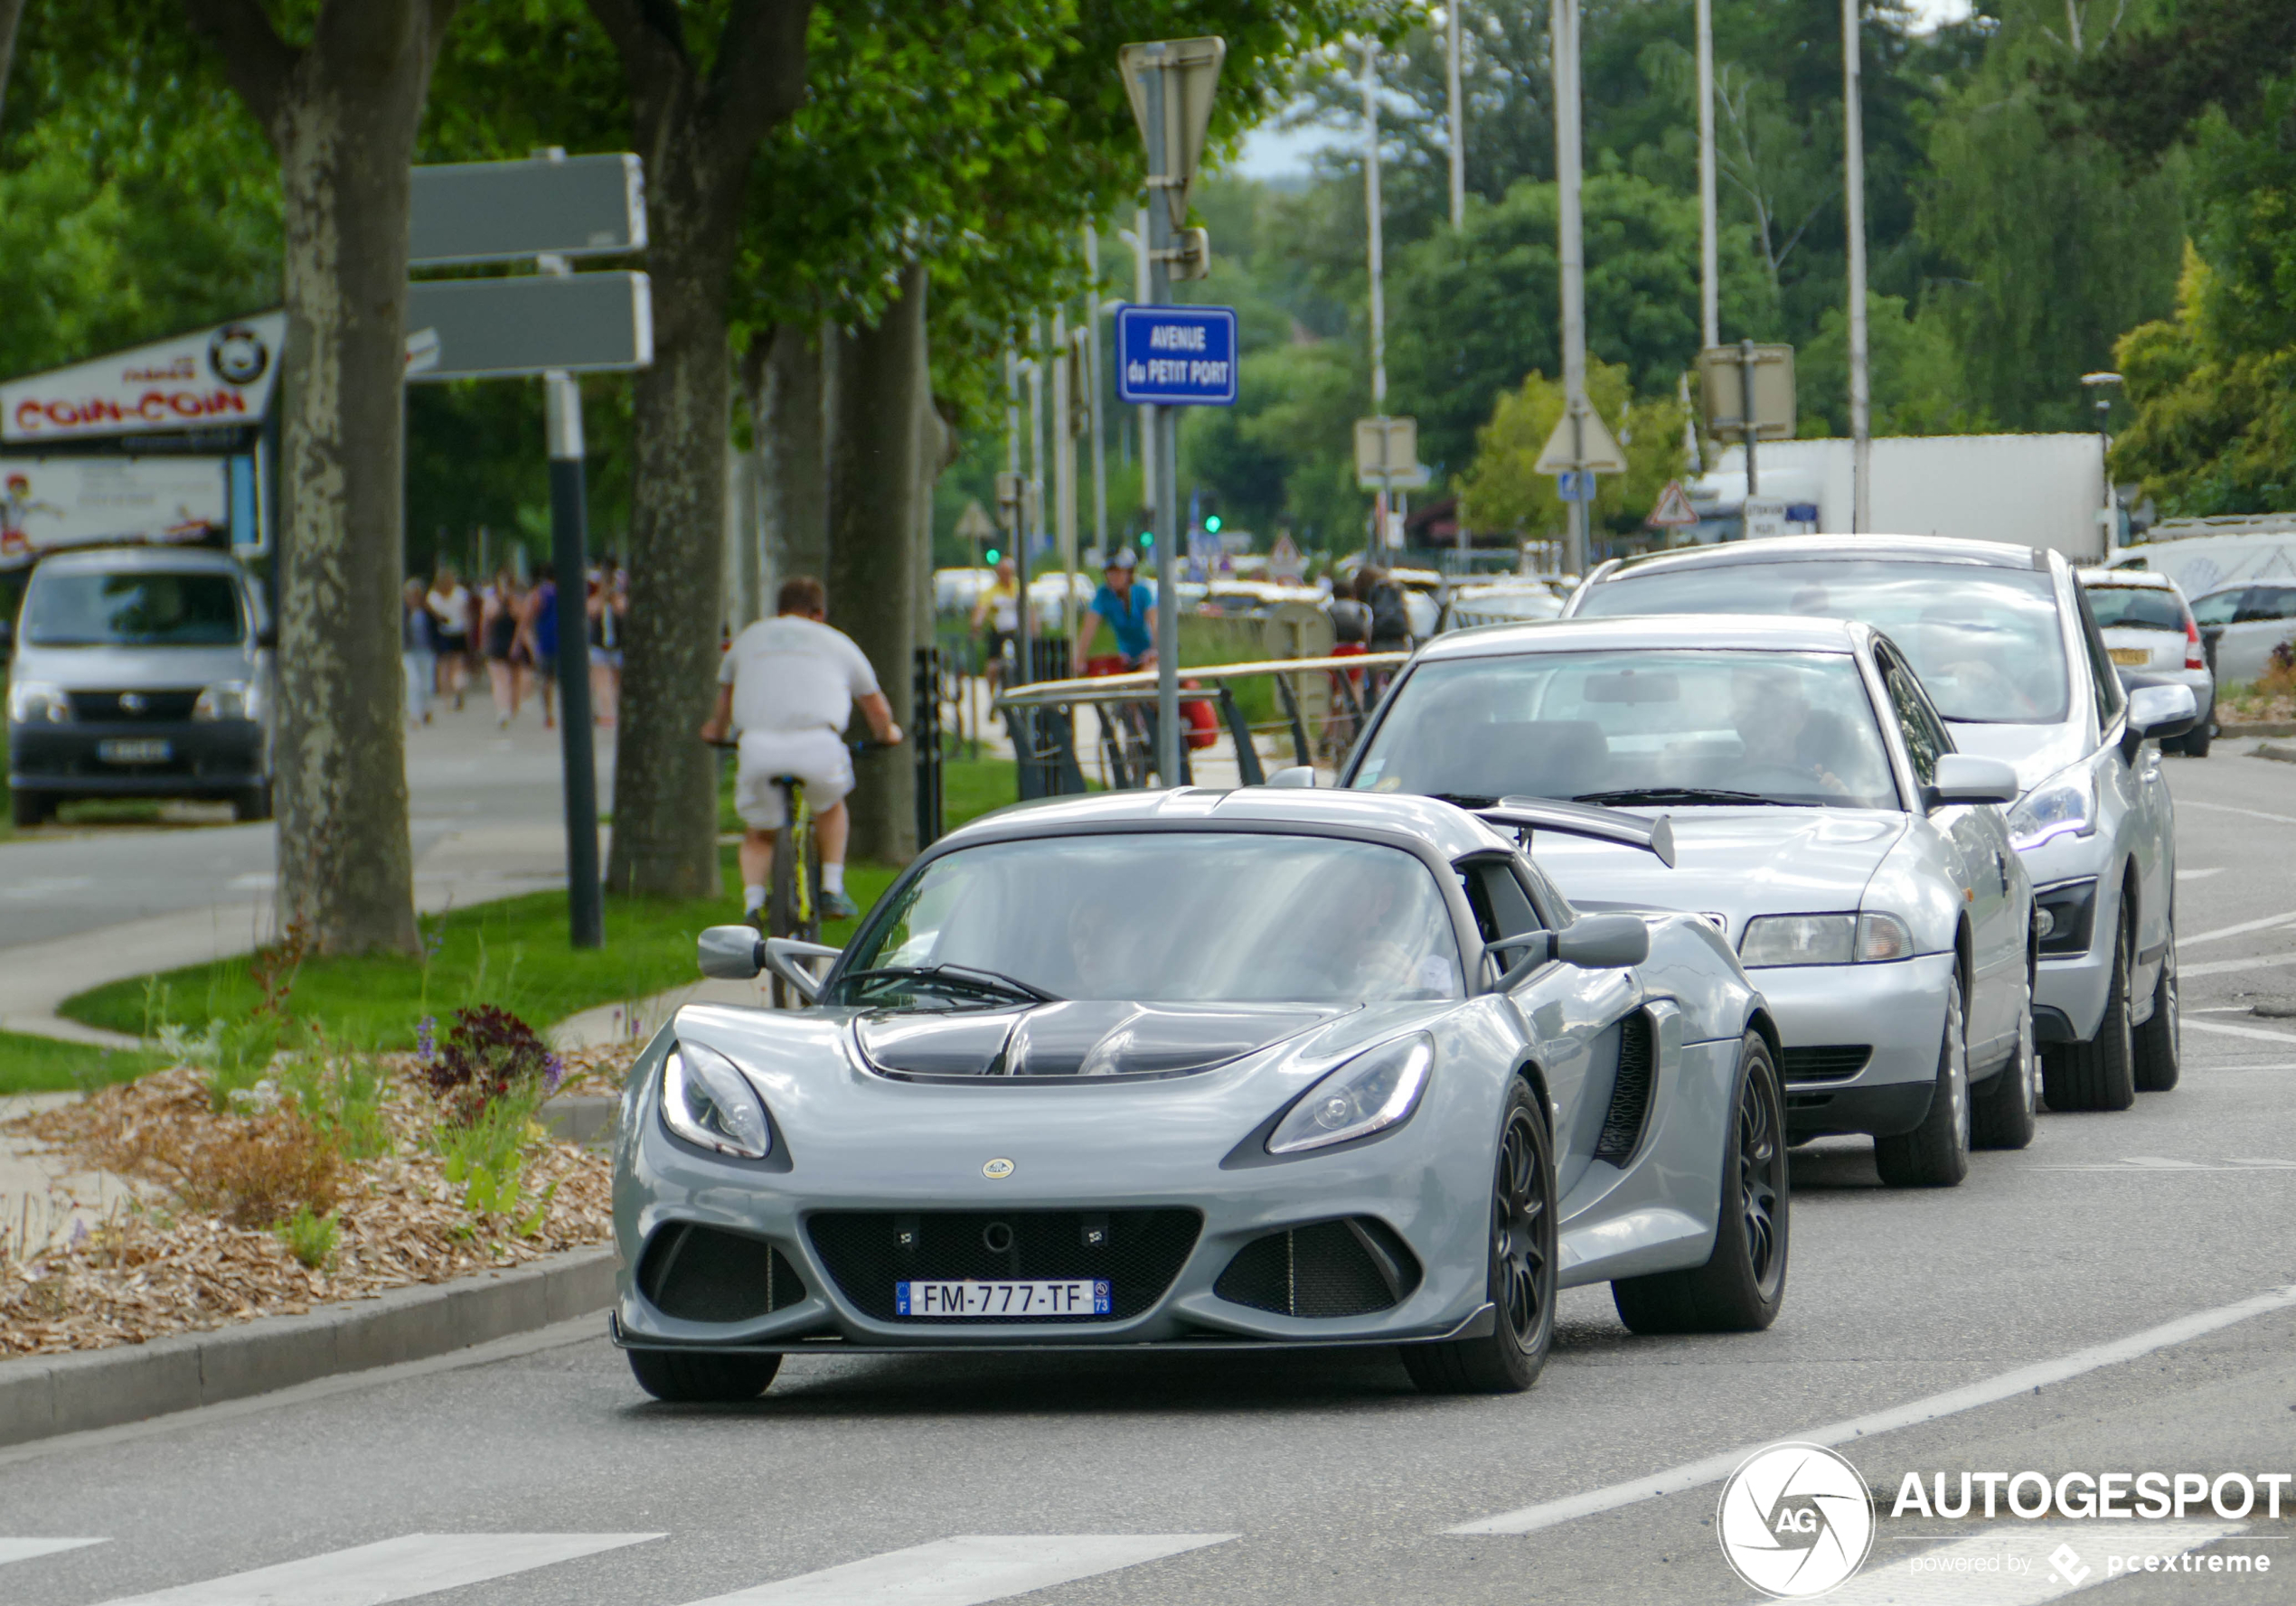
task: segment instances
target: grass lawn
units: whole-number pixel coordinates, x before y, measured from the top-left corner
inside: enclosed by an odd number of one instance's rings
[[[105,1083],[129,1080],[161,1066],[163,1057],[137,1050],[112,1050],[36,1036],[0,1031],[0,1095],[83,1089]]]
[[[430,957],[372,956],[308,959],[296,974],[287,1000],[290,1014],[320,1025],[333,1039],[365,1049],[411,1048],[419,1019],[477,1001],[507,1006],[539,1027],[593,1007],[642,998],[695,978],[694,938],[702,927],[739,918],[739,881],[733,849],[723,850],[725,895],[706,900],[609,899],[606,906],[607,944],[601,950],[577,952],[567,945],[566,895],[555,891],[496,901],[423,919]],[[66,1000],[60,1012],[77,1021],[145,1037],[167,1019],[189,1024],[242,1018],[258,1007],[263,993],[245,957],[100,986]],[[945,773],[947,818],[951,826],[1012,800],[1016,784],[1012,765],[985,761],[949,764]],[[889,867],[856,863],[848,869],[848,890],[865,911],[887,889],[897,873]],[[0,1089],[16,1074],[14,1042],[0,1038]],[[852,933],[852,922],[826,926],[823,940],[840,944]],[[52,1073],[71,1087],[72,1060]]]

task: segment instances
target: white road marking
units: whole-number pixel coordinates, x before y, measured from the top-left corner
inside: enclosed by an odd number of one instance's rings
[[[2179,798],[2177,807],[2190,808],[2235,814],[2281,823],[2296,824],[2296,816],[2263,812],[2231,805]]]
[[[2107,1554],[2178,1556],[2241,1531],[2243,1524],[2165,1521],[2131,1526],[2136,1531],[2100,1532],[2096,1524],[2016,1524],[2013,1527],[1909,1554],[1869,1560],[1861,1574],[1826,1596],[1830,1606],[2037,1606],[2108,1582]]]
[[[2179,977],[2184,978],[2212,974],[2229,973],[2296,965],[2296,953],[2284,954],[2189,964],[2178,963]]]
[[[277,874],[272,871],[254,871],[233,877],[226,885],[226,891],[240,892],[274,890],[277,885]]]
[[[374,1606],[484,1582],[663,1536],[657,1533],[599,1534],[416,1534],[109,1602],[106,1606]]]
[[[2283,1286],[2233,1304],[2197,1312],[2121,1338],[2022,1367],[1968,1385],[1843,1422],[1791,1432],[1639,1479],[1517,1509],[1444,1530],[1452,1535],[1528,1534],[1589,1516],[1721,1482],[1749,1455],[1769,1443],[1788,1440],[1830,1446],[1915,1425],[1995,1403],[2104,1367],[2123,1363],[2263,1314],[2296,1307],[2296,1286]]]
[[[2296,1044],[2296,1033],[2279,1031],[2195,1019],[2188,1013],[2181,1021],[2185,1028],[2220,1035],[2261,1041]]]
[[[2225,867],[2215,867],[2194,869],[2179,869],[2175,873],[2175,878],[2180,882],[2207,878],[2223,873]]]
[[[1237,1535],[1181,1535],[960,1536],[894,1552],[694,1602],[692,1606],[975,1606],[1235,1539]]]
[[[2262,917],[2192,935],[2179,936],[2175,940],[2179,952],[2188,946],[2257,931],[2282,926],[2296,922],[2296,910]]]
[[[0,1537],[0,1564],[22,1561],[63,1551],[105,1543],[104,1538],[16,1538]]]
[[[0,888],[0,897],[26,901],[47,898],[84,889],[93,885],[93,878],[86,876],[34,878]]]
[[[2116,1161],[2045,1163],[2031,1168],[2037,1170],[2064,1172],[2183,1172],[2197,1171],[2225,1172],[2296,1169],[2296,1160],[2264,1158],[2228,1158],[2220,1162],[2163,1160],[2156,1157],[2131,1157]]]

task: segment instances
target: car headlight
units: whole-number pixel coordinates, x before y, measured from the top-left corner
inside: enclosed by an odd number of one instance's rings
[[[1325,1075],[1286,1114],[1266,1142],[1268,1153],[1285,1154],[1317,1149],[1366,1136],[1398,1124],[1413,1112],[1428,1081],[1435,1053],[1432,1038],[1423,1034],[1401,1038],[1364,1053]]]
[[[771,1153],[770,1128],[761,1099],[730,1060],[709,1048],[681,1042],[673,1047],[663,1062],[661,1103],[663,1119],[673,1133],[698,1146],[746,1159],[764,1159]]]
[[[2085,836],[2094,832],[2095,812],[2093,779],[2085,767],[2079,773],[2047,781],[2032,790],[2012,808],[2007,819],[2013,848],[2023,852],[2064,835]]]
[[[1746,968],[1849,963],[1855,955],[1857,916],[1849,914],[1762,916],[1748,922],[1740,944],[1740,961]]]
[[[26,681],[12,684],[9,690],[8,717],[12,723],[27,724],[42,722],[64,723],[71,719],[70,699],[61,687],[46,682]]]
[[[211,684],[201,692],[193,707],[192,717],[195,721],[256,720],[261,717],[261,700],[259,688],[253,682],[234,681]]]

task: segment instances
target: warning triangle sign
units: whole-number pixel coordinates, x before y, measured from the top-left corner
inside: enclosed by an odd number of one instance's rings
[[[1699,523],[1699,517],[1692,507],[1680,480],[1670,482],[1661,493],[1652,512],[1645,521],[1650,526],[1659,528],[1685,528]]]
[[[1148,126],[1147,93],[1141,74],[1149,70],[1164,70],[1165,117],[1164,172],[1170,179],[1166,197],[1174,230],[1185,226],[1190,197],[1206,139],[1214,93],[1226,51],[1225,40],[1210,36],[1123,45],[1119,52],[1120,69],[1135,120],[1144,142],[1153,137]],[[1158,61],[1169,64],[1160,70],[1153,64]]]
[[[1624,474],[1628,469],[1624,454],[1598,411],[1588,404],[1577,416],[1576,430],[1572,414],[1567,409],[1548,440],[1536,465],[1536,474],[1556,474],[1579,468],[1599,474]]]
[[[1273,579],[1286,582],[1297,582],[1304,573],[1304,559],[1288,531],[1278,535],[1270,551],[1266,571]]]

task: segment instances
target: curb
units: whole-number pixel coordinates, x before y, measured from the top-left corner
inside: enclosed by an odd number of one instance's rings
[[[2296,748],[2266,741],[2254,749],[2251,756],[2271,760],[2296,763]]]
[[[2296,736],[2296,721],[2219,722],[2216,732],[2217,737],[2227,738],[2250,737],[2277,737]]]
[[[304,1315],[262,1318],[224,1329],[73,1354],[0,1360],[0,1446],[111,1426],[253,1395],[336,1375],[430,1357],[607,1310],[613,1300],[619,1257],[611,1247],[569,1251],[512,1270],[391,1291],[375,1298],[329,1305]]]

